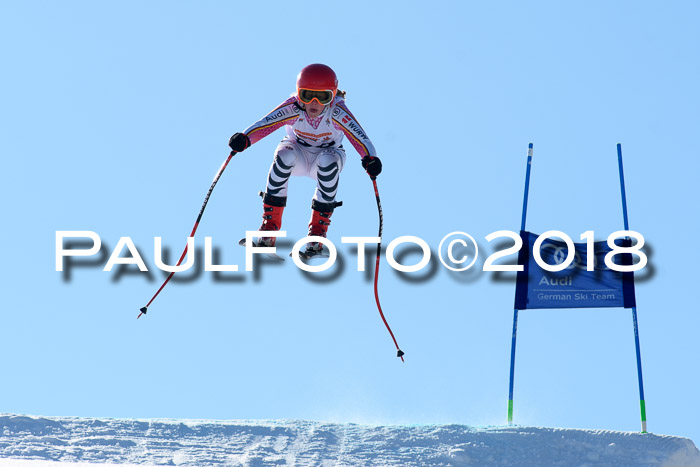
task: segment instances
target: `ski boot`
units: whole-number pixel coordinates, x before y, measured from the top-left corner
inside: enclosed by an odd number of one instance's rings
[[[330,219],[335,208],[342,205],[342,202],[338,202],[324,203],[314,199],[312,202],[312,216],[309,225],[308,236],[317,236],[326,238],[328,228],[330,224]],[[303,254],[307,258],[315,256],[323,256],[323,245],[319,242],[310,242],[306,244],[306,249]]]
[[[271,195],[267,193],[260,192],[260,194],[263,198],[263,205],[264,209],[262,226],[258,229],[261,231],[279,231],[281,228],[283,211],[286,205],[287,198]],[[276,237],[259,237],[256,246],[273,247],[276,242]]]

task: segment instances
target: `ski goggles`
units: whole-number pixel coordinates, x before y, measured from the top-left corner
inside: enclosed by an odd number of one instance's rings
[[[298,90],[298,96],[300,101],[305,104],[310,104],[314,99],[318,101],[321,105],[327,105],[331,103],[334,97],[333,91],[329,90],[318,90],[302,89],[304,88]]]

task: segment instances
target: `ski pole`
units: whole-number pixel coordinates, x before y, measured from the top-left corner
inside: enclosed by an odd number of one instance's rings
[[[217,183],[231,159],[237,152],[231,151],[228,157],[219,169],[207,193],[193,228],[189,237],[194,237],[196,231],[210,197]],[[137,317],[137,319],[146,314],[148,308],[170,280],[173,276],[175,272],[173,270],[168,276],[160,287],[150,300],[144,307],[140,308],[140,313]],[[180,266],[188,251],[188,246],[187,244],[176,266]]]
[[[404,353],[400,348],[394,335],[383,313],[379,299],[378,292],[378,278],[381,249],[381,241],[383,230],[383,213],[379,194],[376,181],[376,177],[370,176],[373,183],[379,216],[379,231],[378,236],[380,240],[377,247],[374,284],[374,290],[375,298],[379,313],[384,323],[392,338],[397,350],[397,357],[401,358],[402,362],[405,361],[403,357]]]

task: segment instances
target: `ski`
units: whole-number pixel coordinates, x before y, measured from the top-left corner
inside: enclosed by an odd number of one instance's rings
[[[321,251],[312,250],[308,249],[304,251],[299,250],[299,255],[301,259],[308,260],[312,258],[329,258],[330,256],[327,250],[325,248]],[[293,252],[290,252],[289,256],[291,257],[293,256]]]
[[[259,253],[263,256],[276,261],[285,261],[285,259],[275,253]],[[240,245],[245,247],[246,245],[246,238],[242,238],[238,243]],[[253,242],[253,247],[257,247],[260,246],[256,243],[258,242]]]

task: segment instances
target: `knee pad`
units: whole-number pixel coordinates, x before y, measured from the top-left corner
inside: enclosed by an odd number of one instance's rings
[[[342,170],[342,163],[341,158],[338,154],[330,152],[326,152],[321,154],[318,158],[318,168],[326,168],[330,166],[335,163],[338,167],[338,171]]]
[[[281,162],[282,168],[286,169],[293,168],[296,162],[297,158],[296,151],[290,148],[281,148],[275,155],[275,162]]]

